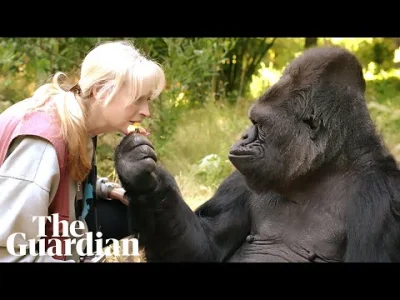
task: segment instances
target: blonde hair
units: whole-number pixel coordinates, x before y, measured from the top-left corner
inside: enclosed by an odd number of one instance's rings
[[[46,103],[50,98],[54,99],[55,108],[61,124],[61,134],[67,145],[68,161],[69,172],[73,179],[79,181],[84,180],[91,168],[90,154],[88,150],[88,134],[85,122],[89,106],[88,99],[92,97],[94,89],[97,89],[98,96],[106,95],[105,105],[109,104],[124,84],[129,84],[129,89],[132,94],[131,101],[135,101],[144,95],[150,94],[151,99],[157,98],[165,86],[165,76],[162,67],[156,62],[146,57],[128,41],[118,41],[116,42],[105,42],[97,46],[89,52],[83,61],[81,67],[80,78],[78,84],[82,101],[79,101],[69,89],[62,86],[59,81],[61,76],[66,76],[61,71],[55,74],[51,83],[45,84],[37,89],[33,96],[36,102],[34,109],[38,109]]]

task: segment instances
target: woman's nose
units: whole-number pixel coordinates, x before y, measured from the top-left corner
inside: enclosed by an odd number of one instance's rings
[[[150,113],[149,107],[150,106],[146,105],[142,108],[141,109],[139,113],[144,116],[146,117],[150,117],[151,114]]]

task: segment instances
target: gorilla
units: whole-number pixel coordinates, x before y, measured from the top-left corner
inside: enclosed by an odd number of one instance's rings
[[[360,63],[352,53],[336,46],[310,48],[289,63],[278,82],[272,86],[251,105],[248,116],[252,124],[230,150],[229,157],[236,170],[225,179],[211,198],[193,212],[185,202],[173,177],[157,160],[156,152],[151,142],[143,136],[136,134],[125,136],[115,151],[116,170],[129,202],[130,230],[138,235],[149,262],[391,262],[400,260],[400,173],[395,161],[380,138],[370,117],[364,96],[366,85]]]

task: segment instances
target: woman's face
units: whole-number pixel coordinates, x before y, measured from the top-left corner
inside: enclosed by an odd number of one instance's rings
[[[102,112],[104,124],[103,132],[119,132],[126,135],[128,132],[127,130],[128,126],[136,122],[142,122],[144,118],[150,117],[149,102],[150,94],[146,95],[142,95],[140,98],[135,101],[132,100],[129,91],[128,85],[124,85],[118,93],[116,94],[114,99],[106,106],[102,106]]]

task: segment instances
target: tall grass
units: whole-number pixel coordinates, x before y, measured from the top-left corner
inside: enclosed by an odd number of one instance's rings
[[[397,78],[392,78],[388,80],[379,80],[367,83],[369,85],[367,97],[369,110],[378,130],[386,145],[399,162],[400,160],[400,80]]]
[[[175,132],[173,136],[163,148],[163,156],[159,157],[160,161],[175,177],[188,204],[193,208],[209,198],[214,192],[223,179],[231,173],[234,169],[228,158],[228,153],[231,146],[240,136],[250,123],[247,117],[247,103],[235,106],[230,106],[223,102],[214,103],[209,101],[204,107],[188,111],[185,114],[179,121]]]

